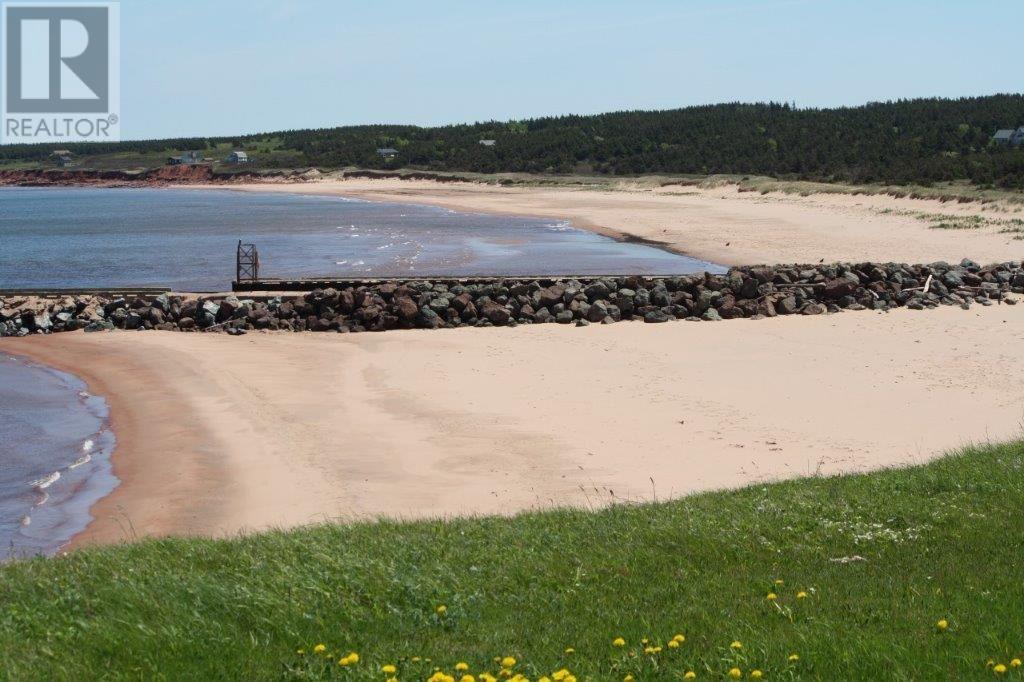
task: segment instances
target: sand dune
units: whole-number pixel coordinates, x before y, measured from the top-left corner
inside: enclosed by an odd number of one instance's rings
[[[292,184],[260,184],[232,186],[247,191],[268,191],[350,196],[385,201],[402,201],[443,206],[457,210],[529,215],[571,220],[574,225],[617,237],[628,236],[657,241],[680,253],[727,265],[835,261],[957,262],[966,257],[985,263],[1024,259],[1024,242],[1003,229],[1024,229],[1024,223],[1007,222],[1024,218],[1024,203],[960,203],[863,195],[815,194],[806,197],[795,194],[739,192],[735,186],[707,189],[677,186],[654,188],[641,185],[620,185],[618,191],[537,187],[506,187],[469,183],[441,183],[429,181],[351,179]],[[969,215],[981,220],[973,229],[935,229],[931,226]]]
[[[3,348],[77,373],[110,401],[118,443],[113,466],[124,483],[93,510],[97,518],[79,542],[112,542],[135,534],[196,533],[217,535],[331,519],[508,513],[541,506],[647,500],[786,477],[853,471],[918,462],[965,443],[1018,436],[1024,416],[1024,306],[857,313],[716,323],[620,324],[579,329],[557,325],[353,335],[256,333],[238,339],[222,335],[149,332],[81,333],[3,340]]]

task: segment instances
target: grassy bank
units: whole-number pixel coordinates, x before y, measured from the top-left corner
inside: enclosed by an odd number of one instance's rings
[[[387,679],[382,666],[395,665],[398,680],[427,679],[438,666],[459,680],[455,665],[463,661],[477,680],[501,673],[494,657],[513,657],[507,668],[535,680],[566,667],[579,680],[676,680],[693,670],[699,679],[726,679],[734,667],[747,680],[756,668],[767,679],[965,679],[996,675],[1005,664],[1007,678],[1024,678],[1024,668],[1010,665],[1024,647],[1024,443],[967,451],[919,468],[857,476],[792,481],[650,505],[526,514],[515,518],[325,526],[229,541],[167,540],[76,552],[66,557],[15,563],[0,568],[0,678],[260,679],[291,678]],[[667,643],[678,634],[686,637],[677,647]]]

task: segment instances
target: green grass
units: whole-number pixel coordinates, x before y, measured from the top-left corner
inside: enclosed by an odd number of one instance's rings
[[[170,539],[75,552],[65,557],[15,562],[0,568],[0,679],[294,679],[321,678],[384,680],[380,666],[394,663],[402,680],[426,679],[437,665],[449,672],[461,660],[477,671],[499,672],[494,656],[515,656],[517,670],[533,680],[566,666],[580,680],[677,680],[688,669],[703,679],[722,679],[730,667],[764,670],[764,679],[883,680],[975,679],[993,676],[985,661],[1006,664],[1024,652],[1024,443],[972,449],[920,467],[847,477],[814,478],[706,494],[666,503],[523,514],[517,517],[407,523],[327,525],[225,541]],[[678,632],[687,636],[680,648],[644,655],[640,639],[662,646]],[[354,650],[361,658],[355,666],[337,666],[337,658]],[[330,657],[307,654],[318,642],[326,645]],[[1010,668],[1007,679],[1024,679],[1023,668]],[[950,622],[946,633],[936,631],[939,618]],[[628,643],[621,649],[611,645],[619,635]]]

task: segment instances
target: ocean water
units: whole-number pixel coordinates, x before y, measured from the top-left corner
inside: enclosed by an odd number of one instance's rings
[[[573,274],[682,274],[723,268],[645,245],[618,242],[556,221],[524,217],[460,213],[437,207],[373,202],[334,197],[167,188],[125,189],[87,188],[0,188],[0,288],[166,286],[185,291],[227,290],[234,277],[236,241],[254,242],[260,253],[263,277],[334,277]]]
[[[89,394],[84,383],[76,377],[5,354],[0,345],[0,561],[56,552],[89,523],[89,508],[117,485],[111,469],[110,456],[114,446],[114,436],[109,427],[107,405],[103,398]]]

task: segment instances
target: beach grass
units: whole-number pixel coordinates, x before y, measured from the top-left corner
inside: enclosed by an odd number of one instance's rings
[[[689,671],[704,679],[788,679],[1024,679],[1024,668],[1013,665],[1024,653],[1024,442],[967,449],[922,466],[861,475],[795,480],[654,503],[528,513],[509,518],[323,525],[229,540],[169,539],[77,551],[61,557],[12,562],[0,568],[0,679],[428,679],[440,668],[434,680],[523,676],[531,680],[679,680]]]

